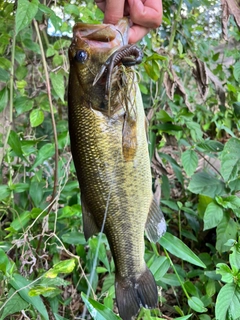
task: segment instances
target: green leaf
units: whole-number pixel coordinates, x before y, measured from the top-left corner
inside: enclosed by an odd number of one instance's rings
[[[3,57],[0,57],[0,65],[4,68],[2,69],[9,70],[11,67],[11,61]]]
[[[163,124],[158,124],[151,127],[151,128],[160,130],[161,131],[167,132],[174,131],[182,131],[182,127],[178,125],[175,125],[171,123],[161,123]]]
[[[160,69],[156,61],[154,60],[153,59],[150,63],[150,61],[146,61],[144,64],[144,67],[146,72],[149,76],[149,77],[155,81],[157,81],[160,75],[160,73],[159,69]]]
[[[221,157],[221,173],[225,181],[232,180],[233,180],[238,177],[238,169],[240,161],[240,140],[236,138],[230,138],[225,145]]]
[[[168,58],[167,56],[163,56],[156,53],[153,53],[151,56],[147,57],[145,61],[158,60],[164,61],[169,59]]]
[[[218,225],[216,230],[217,236],[216,249],[221,253],[229,250],[229,246],[227,246],[225,245],[229,239],[236,239],[237,236],[238,226],[235,221],[231,218],[230,219],[230,215],[225,213],[222,220]]]
[[[16,293],[15,292],[13,289],[10,289],[8,293],[8,299],[9,299],[5,306],[4,306],[2,315],[1,316],[0,320],[2,320],[6,319],[7,316],[18,312],[27,308],[28,307],[28,303],[20,297],[20,295]]]
[[[193,315],[191,314],[188,315],[174,318],[176,319],[174,320],[187,320],[188,319]]]
[[[188,303],[189,307],[195,311],[200,313],[204,312],[208,311],[207,310],[204,306],[203,302],[197,297],[193,297],[195,296],[192,297],[188,299]]]
[[[167,272],[170,266],[170,264],[169,260],[165,257],[159,256],[160,257],[155,257],[153,262],[150,267],[150,270],[154,276],[155,280],[157,281],[161,280],[161,279]]]
[[[55,320],[70,320],[68,319],[67,319],[55,313],[54,314]]]
[[[29,194],[31,198],[31,199],[36,207],[40,206],[43,199],[43,195],[44,189],[45,184],[44,181],[36,181],[32,180],[30,184]]]
[[[211,198],[215,198],[216,195],[221,195],[225,193],[225,185],[223,181],[219,180],[209,173],[203,172],[198,172],[193,175],[188,188],[190,191],[196,194],[202,194],[207,196]]]
[[[183,260],[187,261],[192,264],[199,266],[203,268],[206,268],[205,264],[201,261],[197,255],[179,239],[171,234],[167,232],[166,232],[163,237],[159,240],[159,243],[167,250],[172,254],[178,257]]]
[[[105,306],[94,300],[90,298],[87,299],[86,295],[85,295],[82,291],[81,296],[87,308],[91,315],[94,320],[104,320],[108,319],[115,320],[121,320],[121,318],[114,313],[113,312],[113,311],[109,309]]]
[[[79,10],[78,6],[77,6],[73,4],[65,4],[64,9],[64,11],[68,14],[72,14],[76,16],[77,18],[79,15]]]
[[[86,241],[83,233],[75,231],[72,232],[63,234],[62,237],[61,237],[64,243],[73,244],[71,245],[76,245],[80,244],[85,245],[86,243]]]
[[[202,131],[199,123],[191,121],[187,121],[186,124],[186,125],[190,130],[191,136],[194,141],[197,141],[202,138],[203,133]]]
[[[60,262],[54,265],[50,270],[46,272],[45,277],[48,278],[55,278],[60,273],[68,273],[72,272],[75,267],[75,259],[69,259]]]
[[[54,155],[55,149],[53,144],[49,143],[43,145],[39,151],[36,159],[34,164],[33,165],[31,169],[33,170],[36,167],[41,164],[46,160],[50,158]]]
[[[5,199],[10,196],[11,192],[10,188],[6,185],[0,185],[0,201]]]
[[[16,217],[17,218],[13,220],[10,225],[11,227],[12,228],[17,231],[20,230],[22,230],[26,224],[30,221],[30,213],[31,212],[27,211],[20,214],[20,215]]]
[[[197,167],[198,163],[198,157],[195,151],[193,150],[186,150],[186,151],[182,153],[181,158],[183,166],[184,169],[188,176],[192,176],[192,175],[195,171]]]
[[[231,319],[235,320],[239,319],[240,315],[240,288],[235,285],[232,283],[228,283],[222,287],[217,297],[215,311],[216,320],[222,320]]]
[[[232,283],[233,281],[233,276],[232,271],[229,266],[224,263],[219,263],[215,266],[217,267],[216,273],[222,275],[221,280],[226,283]]]
[[[20,140],[16,132],[11,130],[10,133],[8,141],[9,146],[10,146],[17,156],[22,157],[23,153],[22,154],[21,144]]]
[[[205,150],[205,151],[214,152],[219,152],[223,150],[224,146],[223,144],[217,141],[210,140],[206,140],[204,141],[203,141],[197,144],[198,147]]]
[[[103,242],[102,241],[99,245],[99,241],[100,241],[99,237],[89,238],[89,246],[91,251],[93,255],[95,255],[98,247],[99,247],[98,256],[99,259],[104,265],[108,270],[110,273],[110,267],[106,251],[106,248]]]
[[[29,290],[29,296],[34,297],[32,296],[37,296],[51,293],[55,291],[56,291],[57,288],[55,287],[45,286],[47,287],[39,286],[35,286],[35,287]]]
[[[38,4],[39,4],[38,0],[32,0],[31,2],[27,0],[18,0],[18,2],[16,14],[16,34],[20,33],[18,32],[20,31],[28,26],[37,13],[38,9]]]
[[[233,268],[233,266],[238,267],[236,268],[240,270],[240,244],[238,243],[236,243],[231,249],[231,254],[229,255],[229,259],[231,267]]]
[[[0,91],[0,113],[4,110],[7,105],[8,101],[8,89],[9,88],[5,87]]]
[[[18,96],[14,101],[14,106],[16,110],[18,115],[22,114],[23,113],[32,109],[33,107],[33,100],[31,100],[27,97],[23,96]]]
[[[11,263],[8,257],[4,251],[0,247],[0,271],[4,273],[4,275],[9,276],[10,273],[13,265],[13,263]]]
[[[156,113],[156,119],[159,120],[163,122],[172,122],[175,120],[164,110],[160,110],[160,111]]]
[[[40,125],[44,120],[44,114],[42,110],[40,109],[35,109],[31,111],[30,115],[30,119],[31,127],[36,127]]]
[[[29,293],[29,289],[31,285],[31,283],[22,276],[18,274],[14,274],[13,278],[9,280],[10,285],[16,290],[20,290],[18,292],[21,297],[27,302],[33,306],[43,317],[44,320],[49,320],[48,313],[46,308],[42,301],[42,300],[39,296],[35,297],[30,297],[28,293]]]
[[[10,76],[9,72],[8,72],[0,67],[0,82],[7,82],[9,80]]]
[[[54,90],[59,98],[64,102],[64,96],[65,92],[64,79],[63,74],[59,72],[57,73],[53,73],[53,71],[50,75],[51,82],[53,86]]]
[[[236,62],[233,66],[233,74],[237,82],[240,82],[240,61]]]
[[[214,202],[211,202],[207,207],[204,216],[204,230],[210,229],[215,227],[219,224],[223,217],[223,211],[221,207]]]

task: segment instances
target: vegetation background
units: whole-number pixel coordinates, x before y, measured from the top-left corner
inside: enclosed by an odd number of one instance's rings
[[[235,320],[240,319],[240,197],[240,52],[240,7],[239,0],[214,0],[210,1],[178,0],[173,2],[163,1],[164,13],[162,26],[145,37],[140,44],[144,52],[144,60],[138,69],[141,79],[140,86],[149,123],[149,147],[154,183],[162,186],[161,206],[168,224],[168,232],[156,245],[146,241],[145,259],[153,274],[159,287],[159,308],[155,310],[141,310],[138,319],[166,319]],[[4,1],[0,0],[0,177],[0,319],[39,319],[48,320],[81,319],[84,312],[86,319],[109,320],[119,319],[114,301],[114,266],[106,238],[93,237],[86,243],[83,235],[78,184],[70,153],[67,114],[66,94],[68,74],[68,63],[67,52],[70,42],[71,29],[74,22],[100,23],[103,16],[92,1],[61,1],[49,2],[33,0]]]

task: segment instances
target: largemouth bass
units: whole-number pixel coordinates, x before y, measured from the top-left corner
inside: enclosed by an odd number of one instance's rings
[[[69,50],[70,67],[68,97],[69,111],[69,126],[72,154],[80,186],[83,218],[83,226],[86,239],[100,231],[104,232],[108,240],[115,264],[115,278],[116,300],[120,316],[125,320],[130,320],[138,311],[140,307],[153,308],[157,306],[158,294],[156,283],[144,260],[144,229],[150,240],[155,242],[164,234],[166,227],[165,221],[158,204],[152,193],[152,182],[148,149],[146,122],[141,95],[134,70],[130,66],[140,62],[141,54],[137,47],[128,45],[128,19],[122,19],[116,26],[104,24],[94,25],[77,23],[73,29],[73,40]]]

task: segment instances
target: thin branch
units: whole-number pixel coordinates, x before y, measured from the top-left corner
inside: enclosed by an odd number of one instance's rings
[[[46,59],[42,41],[40,34],[39,27],[37,21],[34,19],[33,21],[36,31],[38,39],[41,52],[42,60],[46,81],[47,92],[50,108],[51,118],[52,122],[54,139],[55,147],[55,158],[54,179],[54,183],[52,195],[52,199],[54,200],[57,193],[58,181],[58,160],[59,156],[58,151],[58,146],[57,133],[56,124],[54,116],[54,112],[52,103],[51,88],[49,76],[48,72]],[[53,201],[51,206],[50,206],[48,211],[49,213],[55,201]]]
[[[14,61],[15,57],[16,37],[16,28],[14,23],[13,37],[12,40],[11,60],[10,80],[9,85],[10,96],[9,99],[9,116],[7,128],[7,132],[5,138],[2,154],[0,154],[0,165],[1,165],[4,155],[5,151],[7,147],[8,140],[12,126],[13,118],[13,101],[14,81]]]

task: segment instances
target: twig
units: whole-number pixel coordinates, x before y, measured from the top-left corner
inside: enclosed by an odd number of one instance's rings
[[[14,61],[15,57],[16,37],[16,28],[14,23],[13,37],[12,40],[11,59],[10,81],[9,84],[10,95],[9,100],[9,120],[8,118],[9,123],[7,127],[8,128],[7,131],[6,135],[2,152],[2,154],[0,154],[0,165],[1,165],[4,155],[5,151],[7,146],[8,140],[12,126],[13,118],[13,99],[14,79]]]
[[[58,146],[57,133],[56,124],[54,116],[54,112],[52,103],[51,88],[49,76],[47,68],[47,64],[45,55],[43,45],[41,38],[38,24],[36,20],[34,19],[33,21],[36,31],[38,39],[41,52],[43,66],[46,80],[46,84],[47,92],[50,108],[51,118],[52,122],[54,139],[55,147],[55,158],[54,179],[54,183],[52,195],[52,199],[54,200],[57,192],[58,182],[58,160],[59,156],[58,151]],[[52,203],[48,210],[48,214],[49,213],[54,203],[54,201],[53,200]]]

